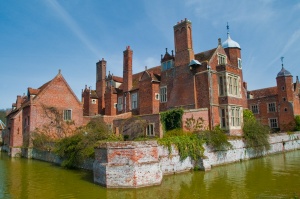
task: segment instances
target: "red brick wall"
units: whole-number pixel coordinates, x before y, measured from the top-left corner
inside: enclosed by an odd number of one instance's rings
[[[114,94],[112,88],[110,87],[106,89],[105,96],[105,115],[116,115],[117,111],[117,108],[115,107],[115,103],[117,103],[117,94]]]
[[[182,118],[183,129],[185,130],[189,130],[186,127],[186,122],[188,118],[192,118],[193,117],[196,121],[198,118],[202,118],[204,120],[203,123],[203,129],[208,129],[209,127],[209,116],[208,109],[196,109],[192,110],[185,110],[183,115]]]
[[[21,111],[16,115],[15,115],[11,124],[13,124],[9,127],[11,128],[10,133],[11,131],[10,138],[10,147],[22,147],[23,145],[22,127],[23,122],[22,111]]]
[[[53,79],[50,84],[49,83],[45,89],[33,100],[31,104],[30,117],[30,132],[38,128],[42,128],[44,124],[49,124],[53,123],[52,119],[46,116],[45,111],[45,107],[53,107],[58,110],[62,115],[64,110],[71,110],[72,114],[72,121],[74,121],[73,129],[83,124],[83,110],[82,105],[71,91],[67,84],[61,75],[59,75]],[[53,136],[57,136],[55,131],[51,131]]]

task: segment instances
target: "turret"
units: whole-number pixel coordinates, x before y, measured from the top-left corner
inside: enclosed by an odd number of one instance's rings
[[[229,26],[227,22],[227,40],[223,42],[223,44],[222,45],[232,66],[237,67],[240,69],[242,69],[241,51],[240,45],[235,41],[231,39],[229,32]]]
[[[189,65],[190,61],[194,59],[194,55],[192,37],[192,22],[186,19],[179,22],[177,22],[177,23],[174,27],[175,57],[175,67],[178,66]]]

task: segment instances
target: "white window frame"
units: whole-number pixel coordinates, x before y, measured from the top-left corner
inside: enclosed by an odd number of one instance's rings
[[[117,106],[118,111],[122,111],[123,109],[123,97],[121,96],[122,97],[118,97],[118,101]]]
[[[138,107],[138,94],[136,93],[132,93],[131,96],[131,108],[133,109],[137,109]]]
[[[276,118],[269,118],[268,121],[269,119],[269,124],[270,128],[278,128],[278,119]]]
[[[227,56],[223,54],[218,54],[218,65],[225,65],[227,62]]]
[[[231,126],[236,127],[240,127],[241,125],[241,107],[231,107]]]
[[[270,102],[272,103],[268,103],[267,106],[268,112],[276,112],[276,102]]]
[[[155,134],[154,130],[155,124],[153,123],[149,123],[146,128],[146,136],[155,136]]]
[[[160,94],[159,93],[155,93],[155,100],[160,100]]]
[[[259,109],[258,104],[251,104],[251,110],[253,114],[259,114]]]
[[[92,99],[91,102],[93,104],[97,104],[97,99]]]
[[[163,86],[165,87],[161,87],[160,90],[160,102],[163,103],[167,102],[167,86]]]
[[[238,75],[230,74],[229,73],[227,78],[228,82],[228,95],[233,96],[239,97],[240,95],[240,79]]]
[[[72,110],[71,109],[67,109],[63,111],[63,119],[64,121],[68,121],[72,120]]]

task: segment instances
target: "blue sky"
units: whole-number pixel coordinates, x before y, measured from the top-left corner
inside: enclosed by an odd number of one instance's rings
[[[195,54],[204,51],[217,47],[218,37],[225,41],[227,37],[226,25],[229,21],[231,38],[240,44],[242,51],[244,81],[247,81],[249,90],[268,87],[276,85],[276,76],[281,68],[280,56],[285,56],[284,62],[285,68],[291,72],[295,79],[300,73],[300,65],[298,60],[300,53],[300,1],[294,0],[285,1],[277,0],[261,0],[251,1],[229,0],[225,1],[217,0],[174,0],[170,1],[156,0],[132,0],[128,1],[96,0],[12,0],[8,1],[0,1],[0,67],[1,71],[0,98],[0,108],[8,108],[16,101],[16,96],[26,94],[28,87],[37,88],[53,78],[61,68],[63,75],[81,101],[81,90],[86,85],[95,89],[95,63],[103,57],[107,62],[107,70],[115,75],[122,76],[123,58],[123,52],[128,44],[133,50],[133,73],[140,72],[147,66],[148,68],[160,65],[160,55],[164,53],[166,48],[174,50],[173,26],[179,21],[186,18],[193,22],[193,43]]]

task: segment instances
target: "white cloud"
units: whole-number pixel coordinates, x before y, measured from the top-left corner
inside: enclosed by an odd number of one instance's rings
[[[73,19],[59,3],[55,0],[47,0],[48,4],[52,7],[55,12],[57,12],[60,17],[63,21],[70,29],[81,41],[90,51],[98,57],[100,54],[100,53],[92,44],[85,35],[84,33],[78,25]]]

